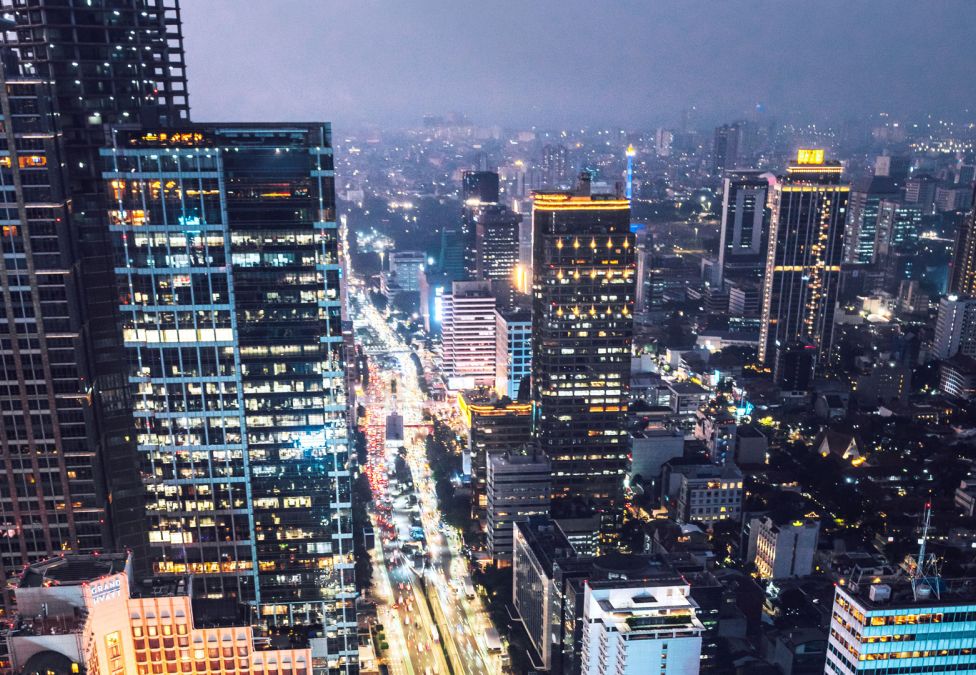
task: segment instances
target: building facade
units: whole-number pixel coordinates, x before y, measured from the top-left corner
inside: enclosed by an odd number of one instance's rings
[[[496,313],[496,354],[495,358],[496,378],[495,389],[499,396],[507,396],[513,400],[518,400],[521,383],[531,375],[532,354],[531,333],[532,325],[531,312],[518,310],[505,311],[498,309]]]
[[[797,161],[789,166],[786,175],[776,182],[772,189],[771,225],[765,272],[758,358],[760,363],[771,366],[776,380],[777,351],[803,340],[814,346],[815,356],[812,363],[815,368],[825,362],[832,346],[834,308],[839,284],[849,187],[841,183],[842,168],[839,164],[824,161],[822,150],[799,150]]]
[[[976,207],[974,207],[961,223],[957,233],[950,269],[948,292],[963,297],[976,297]]]
[[[976,635],[972,620],[976,607],[976,601],[969,592],[952,593],[952,583],[938,580],[945,585],[939,598],[927,583],[921,581],[916,594],[904,579],[892,584],[876,584],[855,590],[848,586],[836,586],[833,604],[825,671],[827,675],[852,675],[862,673],[897,673],[906,675],[948,672],[972,672],[976,667],[973,645]]]
[[[845,242],[844,261],[871,265],[877,259],[880,210],[880,202],[898,198],[901,192],[892,178],[885,176],[873,176],[857,183],[850,191],[845,232]]]
[[[118,291],[139,451],[146,488],[151,559],[155,576],[174,579],[192,573],[195,597],[234,598],[251,606],[257,621],[270,626],[304,626],[311,634],[316,670],[333,673],[355,673],[357,652],[349,442],[339,246],[335,216],[331,135],[328,124],[308,125],[198,125],[176,132],[158,130],[116,131],[114,146],[104,151],[105,177],[116,202],[108,214],[116,244]]]
[[[13,25],[5,28],[0,107],[4,120],[4,151],[0,161],[4,192],[2,281],[5,318],[0,330],[5,369],[0,375],[0,403],[4,412],[3,445],[12,449],[9,469],[22,479],[6,483],[0,497],[5,521],[18,520],[0,546],[0,581],[30,562],[64,551],[87,552],[114,544],[144,553],[143,502],[125,381],[109,235],[103,219],[105,190],[99,176],[98,149],[106,144],[105,125],[147,120],[164,124],[183,123],[189,118],[179,5],[175,0],[129,0],[97,5],[79,0],[2,1],[0,10]]]
[[[493,386],[495,382],[496,321],[495,317],[496,299],[491,290],[490,283],[485,281],[453,282],[450,295],[443,296],[442,348],[443,366],[449,389],[459,390],[480,386]]]
[[[525,455],[509,452],[502,455],[489,456],[487,462],[487,539],[489,552],[496,565],[511,564],[513,548],[513,532],[514,524],[535,516],[547,516],[549,511],[551,479],[551,465],[543,455]]]
[[[752,519],[750,524],[747,556],[756,566],[756,571],[761,579],[780,579],[809,576],[812,572],[819,538],[820,521],[816,514],[809,514],[803,518],[780,522],[768,516]]]
[[[600,513],[606,536],[615,531],[622,516],[623,481],[628,465],[629,446],[626,425],[628,407],[635,290],[634,236],[629,227],[629,202],[614,195],[590,195],[588,175],[583,174],[576,192],[537,192],[533,204],[534,259],[532,396],[536,406],[536,431],[539,447],[552,461],[554,514],[583,510]]]
[[[696,616],[696,605],[690,597],[690,586],[679,577],[671,579],[653,579],[624,582],[614,581],[587,581],[583,604],[583,639],[581,647],[581,673],[588,675],[643,675],[650,672],[668,675],[693,675],[699,672],[703,626]]]
[[[947,359],[959,353],[972,358],[976,358],[976,299],[968,298],[961,299],[955,296],[950,296],[940,300],[932,347],[932,355],[936,358],[942,360]]]
[[[723,180],[723,199],[719,251],[719,272],[721,280],[730,279],[749,279],[757,281],[762,279],[768,245],[769,218],[767,199],[772,176],[758,171],[737,170],[727,172]]]

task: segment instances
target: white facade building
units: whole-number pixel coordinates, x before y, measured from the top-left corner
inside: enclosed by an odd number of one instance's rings
[[[779,524],[770,517],[752,518],[749,535],[748,558],[755,563],[760,579],[778,579],[807,576],[812,573],[814,560],[819,538],[820,521],[816,514],[809,514],[803,518]]]
[[[584,598],[581,662],[583,675],[696,675],[699,671],[703,626],[696,614],[697,607],[690,597],[690,586],[678,578],[657,580],[587,582]]]
[[[940,301],[937,321],[934,335],[932,352],[934,357],[940,360],[945,360],[960,352],[969,357],[976,358],[976,299],[961,299],[954,296],[950,296]]]
[[[495,297],[491,293],[490,283],[486,281],[453,282],[451,295],[444,296],[442,334],[443,364],[444,372],[448,379],[448,387],[454,390],[495,385],[496,333]]]

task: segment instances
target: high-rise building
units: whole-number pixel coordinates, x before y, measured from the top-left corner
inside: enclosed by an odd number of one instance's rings
[[[909,247],[917,241],[920,233],[922,218],[922,210],[918,205],[906,204],[900,200],[888,199],[882,199],[878,205],[877,235],[875,249],[878,257],[884,259],[893,251],[900,250],[905,247]]]
[[[116,131],[113,147],[104,150],[105,177],[115,201],[108,220],[116,243],[119,308],[130,369],[128,375],[148,503],[149,542],[155,576],[176,579],[192,574],[194,597],[235,598],[252,606],[255,620],[267,625],[287,625],[307,635],[313,645],[313,669],[323,673],[355,673],[357,656],[350,463],[340,258],[336,223],[331,132],[328,124],[211,124],[164,130]]]
[[[485,281],[453,282],[450,295],[444,295],[443,302],[442,344],[443,370],[448,379],[448,387],[455,390],[472,388],[478,386],[493,386],[495,382],[495,357],[496,345],[495,320],[496,299],[492,293],[490,283]]]
[[[463,260],[463,275],[456,278],[466,280],[480,279],[479,271],[480,267],[478,234],[477,229],[477,216],[487,207],[497,204],[499,199],[500,181],[497,173],[489,171],[465,171],[462,176],[462,210],[459,235],[457,240],[443,243],[454,251],[454,257],[460,256]]]
[[[902,192],[891,178],[884,176],[875,176],[858,182],[850,191],[848,206],[844,245],[844,261],[868,264],[876,262],[880,201],[897,199]]]
[[[778,579],[808,576],[812,574],[819,537],[820,522],[816,514],[808,514],[802,518],[788,518],[781,522],[770,516],[752,519],[750,524],[747,559],[755,563],[758,576],[763,579]]]
[[[716,128],[714,134],[712,160],[712,170],[714,175],[720,176],[727,170],[737,168],[742,142],[742,127],[740,123],[722,125]]]
[[[889,583],[836,585],[828,643],[825,671],[827,675],[847,675],[883,673],[896,673],[908,675],[948,672],[971,672],[976,666],[976,659],[973,655],[973,643],[976,637],[971,618],[976,610],[976,600],[965,581],[956,582],[939,578],[918,581],[915,588],[902,578]]]
[[[635,291],[634,236],[629,229],[630,203],[616,195],[590,195],[588,175],[583,173],[576,191],[544,192],[534,194],[533,213],[534,250],[532,395],[537,408],[536,433],[540,449],[549,457],[553,467],[553,512],[559,515],[594,511],[600,514],[604,535],[614,532],[622,516],[623,481],[629,456],[627,421]]]
[[[516,309],[512,310],[497,309],[496,314],[496,349],[495,364],[496,376],[495,389],[499,396],[507,396],[513,400],[519,399],[519,393],[523,380],[530,378],[532,361],[532,345],[531,340],[532,320],[530,311]]]
[[[471,500],[472,512],[477,518],[484,516],[487,505],[487,469],[490,458],[510,452],[523,450],[531,443],[532,404],[515,402],[507,398],[498,398],[486,389],[461,391],[458,395],[458,407],[467,432],[467,444],[463,460],[463,472],[470,475],[473,495]]]
[[[677,575],[670,578],[636,579],[631,581],[613,580],[586,580],[583,602],[583,625],[580,672],[590,675],[642,675],[651,672],[667,675],[694,675],[699,672],[702,642],[701,634],[704,627],[696,615],[697,606],[690,596],[690,585],[681,577]]]
[[[542,186],[548,189],[560,188],[570,178],[568,170],[568,150],[563,144],[548,144],[543,147],[543,156],[541,169],[542,173]]]
[[[516,276],[520,253],[520,226],[522,215],[514,212],[502,205],[492,204],[479,207],[473,213],[475,233],[475,279],[490,281],[497,296],[504,306],[512,304],[516,290]]]
[[[936,358],[942,360],[947,359],[959,353],[972,358],[976,358],[976,299],[970,298],[961,299],[955,296],[949,296],[940,300],[937,320],[932,342],[932,355]]]
[[[727,171],[723,180],[723,200],[719,255],[719,274],[722,281],[728,278],[749,278],[759,280],[763,277],[768,240],[769,225],[767,203],[771,175],[756,171]]]
[[[814,367],[825,361],[832,345],[834,308],[839,284],[849,187],[841,182],[842,166],[835,162],[824,162],[823,150],[800,150],[796,162],[789,166],[786,174],[774,183],[771,196],[771,223],[763,292],[763,303],[758,354],[760,363],[774,365],[776,351],[798,341],[806,341],[815,347]]]
[[[963,220],[958,229],[950,270],[948,293],[964,297],[976,297],[976,208],[975,206]]]
[[[0,545],[0,581],[32,561],[63,552],[90,552],[111,544],[135,550],[138,565],[146,562],[143,498],[127,392],[110,242],[104,218],[104,189],[97,150],[106,144],[106,125],[147,121],[172,125],[188,121],[188,107],[179,8],[177,0],[128,0],[94,4],[80,0],[1,1],[0,12],[15,26],[5,28],[0,107],[5,120],[1,134],[8,153],[0,167],[8,193],[2,240],[5,255],[13,256],[0,270],[6,311],[0,340],[8,351],[0,389],[0,403],[6,412],[2,440],[19,479],[8,484],[0,498],[8,533]]]
[[[542,454],[519,454],[515,451],[502,454],[488,457],[486,486],[487,536],[488,551],[493,561],[498,565],[511,565],[513,546],[513,527],[515,523],[524,521],[531,517],[548,515],[550,502],[551,476],[551,465]]]
[[[423,272],[427,263],[426,256],[422,251],[394,251],[389,254],[389,269],[383,273],[382,284],[382,289],[389,298],[401,292],[410,293],[420,293],[420,276]]]
[[[905,203],[916,204],[927,214],[931,213],[934,203],[936,190],[939,183],[938,179],[928,174],[918,174],[908,178],[905,182]]]

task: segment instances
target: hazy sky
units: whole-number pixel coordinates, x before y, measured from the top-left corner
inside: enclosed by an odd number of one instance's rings
[[[182,0],[192,116],[196,120],[331,120],[338,128],[366,123],[413,125],[426,113],[463,112],[479,124],[550,125],[604,124],[643,127],[676,123],[683,108],[696,106],[701,123],[734,119],[761,102],[771,114],[837,122],[887,110],[905,119],[929,113],[965,120],[976,107],[976,4],[971,0],[666,0],[271,0]]]

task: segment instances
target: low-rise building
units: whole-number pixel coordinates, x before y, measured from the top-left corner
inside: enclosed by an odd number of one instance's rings
[[[645,481],[657,481],[660,477],[662,467],[669,460],[683,456],[684,450],[684,433],[679,429],[662,425],[653,425],[632,434],[631,453],[632,457],[630,474],[632,479],[639,476]]]

